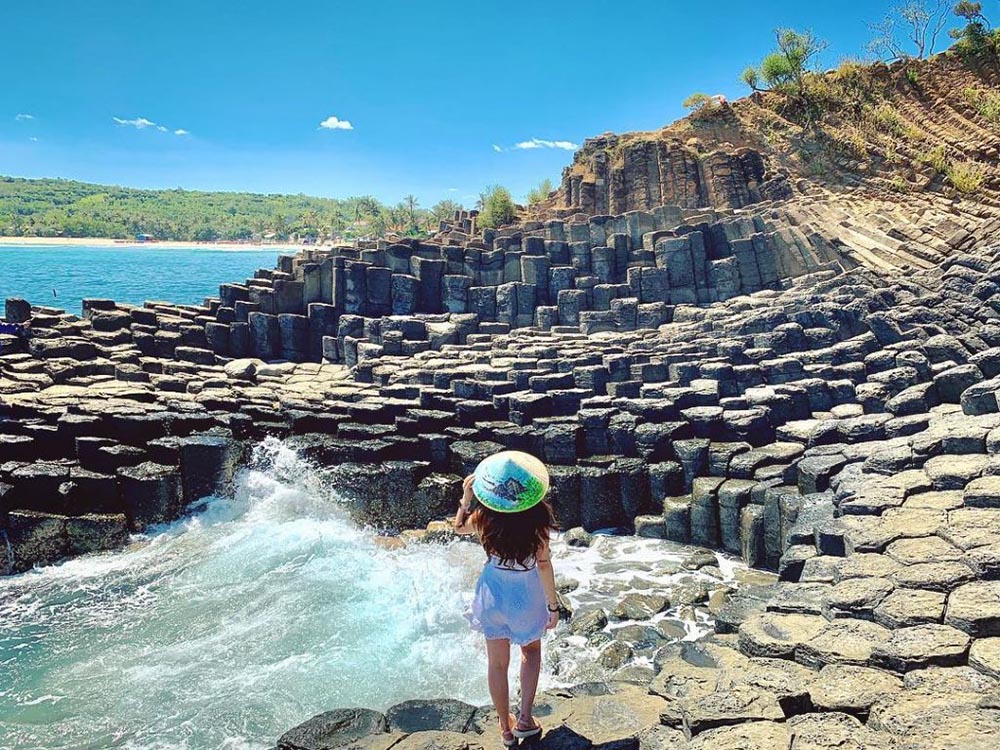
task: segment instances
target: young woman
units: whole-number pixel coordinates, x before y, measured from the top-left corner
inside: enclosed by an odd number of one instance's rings
[[[514,747],[519,740],[540,735],[543,729],[531,714],[541,666],[541,637],[545,630],[556,626],[559,611],[550,554],[549,536],[554,524],[551,507],[544,499],[549,483],[548,472],[540,461],[525,452],[505,451],[486,458],[464,482],[462,498],[454,520],[456,531],[461,534],[477,533],[488,558],[477,584],[469,620],[472,627],[485,635],[488,660],[488,686],[498,717],[504,747]],[[520,688],[521,700],[519,716],[515,718],[510,711],[508,673],[511,643],[521,648]]]

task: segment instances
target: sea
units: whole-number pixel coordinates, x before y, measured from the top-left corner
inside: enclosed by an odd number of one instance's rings
[[[412,698],[455,698],[478,706],[489,703],[483,638],[469,629],[465,616],[484,557],[481,548],[467,540],[389,547],[372,531],[355,525],[323,478],[323,468],[309,464],[283,443],[270,437],[255,448],[253,460],[239,473],[233,498],[211,497],[184,519],[134,535],[125,550],[88,555],[0,580],[0,748],[63,750],[126,748],[138,750],[268,750],[283,732],[325,710],[359,706],[381,710]],[[575,610],[612,605],[627,591],[667,590],[678,573],[679,563],[691,550],[661,540],[602,536],[590,548],[570,547],[557,538],[552,545],[556,575],[580,584],[566,595]],[[562,625],[544,637],[542,689],[603,679],[597,649]],[[682,617],[683,639],[694,639],[712,629],[705,615]],[[731,582],[738,563],[720,558],[723,577]],[[518,659],[510,667],[515,686]]]
[[[245,281],[259,268],[274,268],[279,254],[292,254],[292,250],[210,246],[191,248],[162,245],[125,245],[109,243],[89,245],[0,244],[0,302],[9,297],[22,297],[35,305],[59,308],[76,315],[81,314],[81,301],[86,298],[108,298],[116,301],[140,305],[149,300],[188,304],[200,303],[207,297],[217,297],[220,283]]]

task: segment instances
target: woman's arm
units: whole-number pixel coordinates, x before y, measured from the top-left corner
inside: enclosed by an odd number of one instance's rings
[[[475,528],[469,521],[471,504],[473,499],[472,486],[474,475],[470,475],[463,480],[463,495],[456,513],[453,525],[456,534],[465,535],[475,533]]]
[[[547,628],[554,628],[559,618],[559,604],[554,579],[554,573],[551,558],[550,542],[546,540],[536,553],[536,561],[549,612]]]

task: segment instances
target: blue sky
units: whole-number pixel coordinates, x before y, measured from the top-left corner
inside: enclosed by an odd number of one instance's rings
[[[0,174],[34,177],[61,177],[134,186],[306,193],[334,197],[369,194],[390,202],[414,192],[425,206],[445,197],[471,203],[484,184],[504,183],[519,197],[546,176],[557,182],[575,144],[601,132],[656,128],[684,114],[680,102],[693,91],[737,97],[746,93],[737,80],[740,71],[767,51],[775,26],[809,28],[832,43],[825,62],[861,54],[869,35],[865,24],[884,15],[889,2],[683,2],[661,1],[488,2],[482,3],[276,0],[6,0],[2,18],[7,75],[0,89]]]

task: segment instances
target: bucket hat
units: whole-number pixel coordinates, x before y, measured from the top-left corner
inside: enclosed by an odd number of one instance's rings
[[[549,474],[543,463],[532,455],[519,451],[503,451],[490,456],[479,463],[474,472],[473,491],[479,502],[492,510],[503,513],[514,513],[526,510],[538,504],[543,499],[549,488]]]

